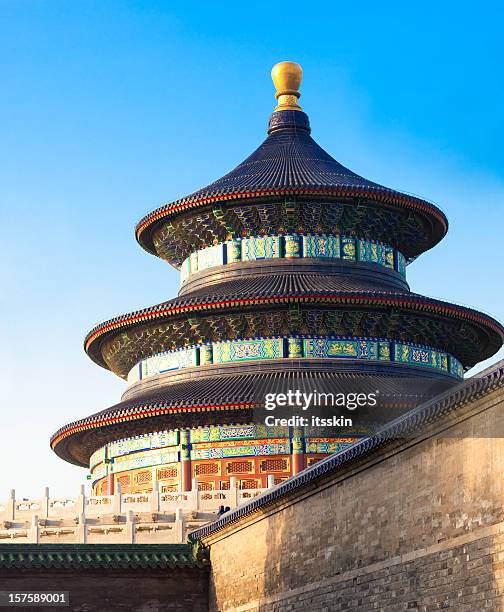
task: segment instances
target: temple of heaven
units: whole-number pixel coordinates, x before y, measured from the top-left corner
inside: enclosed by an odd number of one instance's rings
[[[504,329],[495,319],[474,310],[412,293],[406,279],[407,264],[438,243],[447,232],[447,217],[431,203],[362,178],[333,159],[312,139],[309,120],[298,104],[302,70],[295,62],[280,62],[272,70],[278,104],[270,117],[266,139],[249,157],[221,179],[181,199],[164,205],[145,216],[136,227],[136,239],[144,249],[180,270],[181,287],[177,298],[114,318],[92,328],[84,342],[89,358],[128,381],[120,403],[60,428],[50,439],[54,453],[73,464],[90,468],[94,495],[112,494],[119,484],[123,492],[188,491],[195,484],[202,490],[227,489],[233,476],[240,488],[253,489],[286,479],[314,462],[351,444],[360,434],[341,436],[334,429],[317,433],[300,427],[266,425],[253,419],[259,401],[256,389],[295,379],[340,390],[351,383],[381,389],[402,406],[415,406],[434,390],[438,393],[458,383],[467,369],[496,353],[504,341]]]

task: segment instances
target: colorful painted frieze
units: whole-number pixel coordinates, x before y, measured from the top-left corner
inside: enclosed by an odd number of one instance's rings
[[[194,447],[191,451],[191,460],[226,458],[249,456],[274,455],[281,455],[290,454],[290,443],[287,441],[284,443],[249,445],[232,447],[223,447],[200,449]]]
[[[171,463],[179,462],[179,453],[176,451],[155,451],[148,453],[137,453],[130,457],[120,457],[116,459],[112,465],[114,473],[135,469],[160,465]]]
[[[289,433],[289,428],[284,426],[267,426],[261,423],[255,424],[256,434],[256,438],[260,439],[265,438],[269,438],[288,437]]]
[[[246,426],[234,427],[226,427],[212,426],[203,428],[191,429],[190,436],[191,443],[198,443],[214,441],[219,441],[225,439],[239,439],[250,438],[252,439],[256,437],[256,433],[254,425],[244,425]]]
[[[199,364],[202,365],[213,364],[213,348],[211,343],[210,343],[199,346]]]
[[[147,377],[165,372],[182,368],[198,366],[198,347],[191,347],[158,354],[143,360],[140,364],[140,378],[143,379]]]
[[[378,346],[378,356],[379,360],[385,361],[389,361],[391,357],[391,353],[390,342],[386,341],[379,341]]]
[[[191,273],[190,266],[190,258],[186,258],[182,263],[181,265],[180,272],[180,279],[181,285],[185,283],[189,277]]]
[[[356,260],[356,252],[355,239],[351,237],[346,237],[344,235],[341,239],[341,255],[342,259],[347,260]]]
[[[276,438],[272,438],[265,440],[230,440],[205,442],[193,444],[192,447],[200,450],[212,448],[237,448],[243,446],[255,446],[267,444],[271,445],[282,444],[287,440]]]
[[[256,260],[276,258],[280,257],[280,236],[266,236],[264,237],[251,237],[242,239],[242,261]]]
[[[295,234],[293,235],[288,235],[284,236],[284,257],[287,259],[297,258],[300,257],[301,253],[300,245],[301,241],[300,236]]]
[[[353,444],[354,440],[345,441],[323,440],[310,439],[306,439],[305,448],[306,446],[306,453],[319,453],[330,454],[338,452],[347,448]]]
[[[151,449],[167,447],[177,445],[179,442],[179,432],[175,430],[170,431],[157,432],[149,434],[150,442],[150,447]]]
[[[170,351],[147,358],[132,368],[127,378],[130,384],[139,380],[168,371],[200,365],[284,358],[349,358],[388,361],[392,359],[397,362],[429,366],[462,377],[460,363],[443,351],[414,345],[372,338],[323,337],[307,338],[287,337],[289,338],[260,338],[208,343],[203,345]],[[392,358],[392,348],[395,354]]]
[[[432,349],[401,343],[395,343],[395,362],[406,363],[413,365],[418,365],[448,371],[448,356],[446,353]]]
[[[283,339],[279,338],[273,338],[271,339],[258,339],[233,341],[214,343],[213,348],[213,359],[214,363],[220,363],[235,362],[262,359],[273,359],[283,357]]]
[[[106,446],[107,458],[114,458],[134,452],[145,450],[157,449],[158,448],[174,446],[178,444],[178,430],[158,432],[120,440],[110,443]]]
[[[105,463],[105,447],[102,447],[97,450],[91,455],[90,460],[89,466],[92,471],[93,467],[101,463]]]
[[[324,338],[318,338],[314,339],[304,339],[304,353],[306,357],[317,358],[343,358],[366,359],[378,359],[378,342],[369,340],[340,340]]]
[[[464,369],[462,365],[458,360],[451,356],[449,356],[449,363],[450,373],[460,378],[463,378],[464,374]]]
[[[288,358],[299,358],[303,357],[303,340],[300,338],[293,338],[289,337],[287,341],[288,350]]]
[[[243,261],[249,261],[276,258],[342,258],[347,260],[362,261],[372,263],[396,270],[405,278],[406,261],[403,255],[391,247],[379,242],[349,236],[331,235],[327,234],[317,235],[288,234],[281,236],[254,236],[243,238],[234,238],[213,246],[202,249],[191,254],[181,265],[181,284],[185,283],[191,274],[216,266]]]
[[[357,259],[364,262],[375,263],[385,266],[386,264],[386,256],[385,245],[375,242],[359,239],[357,242]]]
[[[216,441],[220,440],[220,427],[216,426],[212,426],[208,427],[203,427],[195,429],[190,429],[190,439],[191,443],[199,443],[212,441]],[[250,436],[246,436],[253,438],[253,426],[251,425],[244,428],[249,432]]]
[[[198,252],[192,252],[189,258],[190,262],[189,265],[191,274],[198,272]]]
[[[259,439],[285,437],[288,436],[288,427],[277,427],[267,426],[261,423],[237,426],[211,426],[192,429],[190,432],[190,437],[191,443],[197,443],[217,441],[236,440]]]
[[[231,440],[247,438],[257,437],[257,432],[255,426],[250,426],[228,427],[223,427],[219,428],[219,436],[220,440]]]
[[[219,266],[224,264],[223,249],[223,244],[219,244],[197,251],[198,257],[198,271],[200,271],[213,267]]]
[[[404,277],[406,276],[406,259],[403,254],[398,251],[396,251],[397,264],[396,268],[400,275]]]
[[[106,464],[100,464],[92,469],[91,468],[92,476],[92,481],[96,481],[102,478],[107,475],[108,472]]]
[[[303,235],[303,256],[309,258],[340,258],[340,235]]]
[[[134,438],[124,439],[113,442],[107,445],[107,452],[108,458],[114,458],[134,452],[150,449],[150,440],[149,436],[140,436]]]
[[[233,263],[237,262],[241,260],[241,239],[234,239],[226,242],[226,263]]]
[[[384,264],[386,268],[394,269],[395,267],[394,256],[394,250],[392,247],[386,246],[384,244],[385,254],[385,260]],[[401,276],[405,276],[404,272]]]

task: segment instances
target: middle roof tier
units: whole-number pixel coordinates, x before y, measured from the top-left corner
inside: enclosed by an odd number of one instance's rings
[[[95,327],[85,339],[85,350],[95,362],[124,378],[136,363],[157,353],[190,345],[244,338],[330,335],[380,338],[433,347],[451,354],[467,368],[492,355],[501,345],[504,338],[504,329],[499,323],[487,315],[471,309],[401,290],[383,290],[359,288],[343,290],[338,275],[306,274],[279,274],[252,278],[239,291],[233,283],[226,283],[210,294],[181,296],[149,308],[116,317]]]

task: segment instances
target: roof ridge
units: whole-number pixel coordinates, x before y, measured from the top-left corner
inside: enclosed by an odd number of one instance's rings
[[[187,543],[171,544],[62,544],[9,543],[0,545],[0,568],[42,567],[47,568],[90,567],[98,569],[119,567],[178,568],[202,568],[209,564],[205,560],[196,558],[192,545]]]

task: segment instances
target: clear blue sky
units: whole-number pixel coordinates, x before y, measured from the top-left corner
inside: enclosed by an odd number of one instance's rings
[[[504,321],[502,266],[504,211],[504,84],[502,34],[503,10],[499,3],[429,2],[322,2],[136,2],[3,0],[0,4],[0,102],[1,314],[2,440],[0,447],[0,500],[15,486],[20,495],[37,495],[46,484],[59,494],[74,494],[87,472],[61,462],[48,447],[49,436],[62,424],[102,409],[118,401],[125,383],[93,364],[82,351],[83,336],[97,321],[174,297],[178,287],[178,274],[166,264],[142,251],[135,241],[132,228],[142,215],[169,200],[185,195],[230,170],[261,142],[274,101],[269,71],[275,62],[287,59],[300,62],[304,70],[301,104],[310,117],[315,139],[337,159],[368,178],[433,200],[447,213],[451,226],[446,240],[408,267],[408,279],[414,291],[480,308]]]

